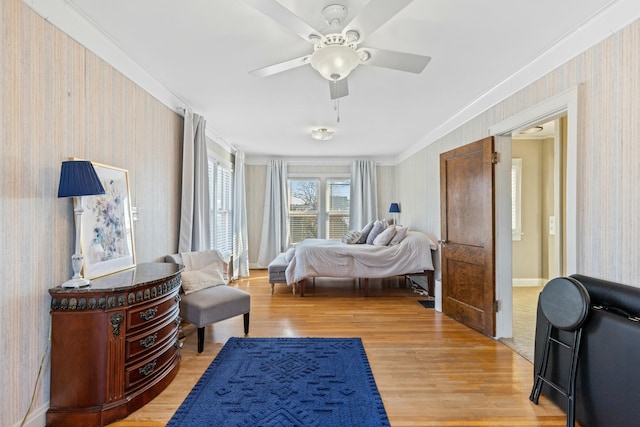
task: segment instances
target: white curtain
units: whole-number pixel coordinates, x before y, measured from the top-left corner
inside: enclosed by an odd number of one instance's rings
[[[267,165],[265,192],[264,217],[263,216],[262,234],[258,259],[257,263],[259,268],[266,268],[271,261],[276,258],[279,253],[284,252],[288,249],[289,241],[289,226],[287,194],[287,186],[286,163],[281,160],[271,160]]]
[[[208,172],[208,160],[205,133],[206,122],[203,117],[192,113],[191,108],[185,108],[184,125],[181,216],[178,253],[209,249],[210,239],[210,204]]]
[[[249,259],[248,246],[247,223],[246,194],[245,196],[245,175],[244,152],[238,151],[235,155],[234,178],[233,221],[233,245],[232,268],[232,279],[249,276]]]
[[[378,219],[377,198],[377,189],[376,166],[375,161],[353,161],[351,165],[350,200],[349,227],[352,230],[361,230],[367,223]]]

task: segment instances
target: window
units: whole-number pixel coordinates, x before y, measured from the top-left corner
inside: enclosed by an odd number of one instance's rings
[[[210,226],[211,230],[210,243],[211,248],[219,250],[225,258],[231,255],[232,251],[232,191],[233,171],[231,167],[225,165],[217,160],[209,159],[208,168],[209,175],[210,201]]]
[[[512,158],[511,179],[511,191],[512,207],[511,211],[512,225],[512,241],[519,241],[522,239],[521,218],[521,179],[522,159],[518,158]]]
[[[308,238],[318,238],[318,226],[319,202],[318,198],[320,182],[319,180],[296,180],[288,179],[289,197],[289,209],[290,235],[291,243],[296,243]]]
[[[343,180],[327,179],[327,239],[339,239],[349,230],[350,184],[350,180]]]
[[[321,178],[299,179],[288,179],[288,189],[290,234],[291,244],[296,243],[308,238],[318,238],[339,239],[348,231],[349,221],[349,210],[350,180],[345,178]]]

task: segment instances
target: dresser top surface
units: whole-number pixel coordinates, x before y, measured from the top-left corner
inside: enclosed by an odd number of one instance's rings
[[[64,288],[60,286],[48,290],[50,294],[83,293],[117,291],[125,290],[148,284],[174,276],[182,271],[182,266],[171,263],[142,263],[132,268],[115,273],[92,279],[89,285],[81,288]]]

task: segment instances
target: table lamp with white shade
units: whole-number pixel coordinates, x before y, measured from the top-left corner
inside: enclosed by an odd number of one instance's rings
[[[97,174],[91,162],[83,160],[62,161],[60,180],[58,194],[58,198],[74,197],[75,229],[75,251],[72,257],[72,265],[74,274],[72,278],[62,284],[62,287],[71,288],[76,288],[89,285],[90,281],[84,278],[81,273],[84,261],[84,258],[80,250],[81,232],[81,217],[83,212],[82,201],[82,196],[105,194],[105,190],[101,183]]]

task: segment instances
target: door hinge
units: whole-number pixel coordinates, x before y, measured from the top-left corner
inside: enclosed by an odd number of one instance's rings
[[[494,301],[493,306],[494,312],[496,312],[500,311],[501,307],[500,301],[499,300],[495,300],[497,301]]]
[[[491,158],[492,164],[496,164],[499,163],[500,159],[500,155],[499,152],[493,152],[492,155],[492,160]]]

